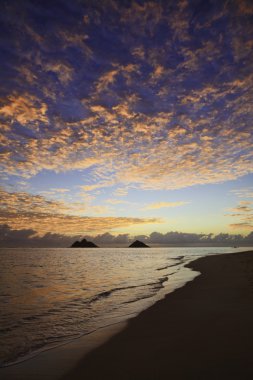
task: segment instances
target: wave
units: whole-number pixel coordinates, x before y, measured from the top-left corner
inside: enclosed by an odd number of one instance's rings
[[[12,324],[6,318],[6,326],[1,332],[7,337],[9,336],[19,344],[20,331],[25,331],[29,339],[22,345],[13,347],[13,351],[2,351],[4,358],[4,362],[1,361],[0,366],[7,366],[28,359],[42,351],[67,343],[72,340],[96,330],[98,326],[103,325],[113,318],[122,319],[126,313],[132,314],[141,309],[145,303],[145,299],[156,299],[159,292],[164,287],[170,276],[180,269],[184,256],[180,256],[166,259],[167,255],[160,262],[160,269],[155,261],[153,266],[149,267],[149,261],[146,269],[144,260],[141,270],[138,266],[139,276],[130,276],[127,271],[120,284],[119,277],[115,276],[114,282],[107,281],[107,276],[103,277],[105,281],[98,284],[97,277],[99,273],[94,276],[94,288],[92,282],[85,282],[82,276],[77,281],[72,293],[72,282],[67,290],[67,296],[51,298],[49,303],[45,304],[45,308],[38,308],[24,309],[18,316],[17,320]],[[43,287],[44,283],[42,278],[42,283],[26,282],[34,287]],[[8,298],[9,294],[6,291],[3,295]],[[41,326],[37,334],[37,326]],[[7,341],[6,347],[11,346]],[[106,318],[105,311],[110,318]],[[56,284],[59,279],[58,272]],[[108,272],[108,278],[110,278],[110,272]],[[35,268],[38,265],[33,264]],[[164,272],[157,272],[164,270]]]
[[[100,300],[101,299],[109,297],[111,294],[116,292],[123,291],[130,289],[133,289],[140,288],[153,285],[157,283],[158,282],[153,282],[155,283],[148,283],[140,285],[135,285],[123,287],[119,287],[113,288],[109,290],[99,293],[98,294],[83,302],[84,303],[89,303],[89,304]]]
[[[180,263],[175,263],[177,264],[173,264],[166,266],[158,268],[157,267],[157,271],[164,270],[164,269],[168,269],[168,268],[180,265]]]
[[[86,303],[90,303],[95,302],[101,299],[102,298],[109,297],[112,293],[120,291],[129,290],[127,289],[141,288],[149,286],[152,286],[154,290],[155,289],[159,289],[164,286],[163,285],[164,282],[168,281],[168,275],[166,275],[158,279],[158,281],[146,283],[145,284],[128,286],[124,287],[119,287],[113,288],[109,290],[99,293],[88,300],[84,302]],[[175,265],[170,265],[173,266]]]

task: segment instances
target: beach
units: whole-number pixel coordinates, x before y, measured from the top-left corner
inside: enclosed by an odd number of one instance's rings
[[[253,349],[253,250],[249,252],[210,256],[198,259],[186,265],[191,269],[201,273],[194,280],[171,293],[137,316],[129,320],[127,325],[111,327],[108,334],[105,330],[98,334],[97,343],[89,350],[82,345],[82,339],[54,350],[43,353],[37,357],[23,363],[0,370],[1,379],[17,380],[30,379],[68,380],[91,379],[125,379],[130,380],[151,379],[253,379],[252,353]]]
[[[253,380],[253,106],[253,0],[1,0],[0,21],[1,83],[0,92],[1,158],[0,215],[0,380]]]
[[[182,288],[177,290],[129,322],[128,327],[108,342],[92,352],[79,362],[75,369],[64,376],[63,380],[86,379],[120,379],[137,380],[173,379],[253,379],[253,364],[252,360],[253,346],[253,251],[249,252],[207,257],[196,260],[189,265],[192,270],[202,272],[199,276]]]

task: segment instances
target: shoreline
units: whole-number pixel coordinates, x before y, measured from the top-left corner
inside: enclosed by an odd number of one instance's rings
[[[22,361],[11,364],[5,367],[0,367],[0,376],[1,380],[60,380],[70,369],[75,367],[82,358],[109,340],[113,336],[117,334],[126,327],[127,321],[125,322],[119,322],[99,328],[91,333],[67,342],[52,348],[42,351],[35,355]]]
[[[127,327],[104,344],[85,356],[72,371],[63,376],[62,380],[77,380],[81,379],[94,380],[100,379],[151,380],[170,379],[211,379],[253,379],[252,355],[253,349],[253,251],[220,255],[215,255],[194,260],[186,266],[201,274],[183,287],[176,290],[128,322]]]
[[[157,302],[165,298],[169,294],[191,282],[199,273],[191,271],[185,276],[184,281],[180,280],[176,281],[172,287],[171,283],[169,289],[164,289],[155,295],[147,305],[139,310],[132,313],[126,318],[121,318],[116,322],[109,323],[83,335],[61,343],[55,346],[49,347],[33,353],[1,367],[0,368],[0,378],[3,380],[23,380],[36,378],[36,380],[42,380],[50,378],[50,380],[58,380],[78,363],[79,360],[95,349],[99,347],[111,338],[126,328],[130,320],[137,317],[140,313],[154,305]],[[186,264],[183,264],[180,271],[188,269]],[[61,361],[64,357],[64,362]]]
[[[114,379],[118,378],[130,380],[139,379],[159,379],[167,375],[171,375],[173,379],[190,379],[189,370],[185,378],[180,372],[180,368],[186,359],[182,351],[175,362],[175,351],[171,352],[171,343],[178,347],[176,332],[181,332],[180,339],[181,341],[184,329],[182,325],[186,322],[181,314],[182,310],[182,297],[185,304],[189,304],[189,300],[185,299],[185,293],[194,297],[194,292],[202,293],[201,289],[210,275],[208,268],[211,260],[218,261],[224,268],[224,258],[241,256],[240,260],[245,254],[251,263],[253,274],[253,250],[245,252],[213,255],[196,259],[185,265],[185,267],[200,273],[197,277],[178,288],[136,316],[124,322],[102,328],[91,334],[90,338],[80,338],[56,348],[43,352],[27,361],[0,369],[0,375],[3,380],[47,379],[52,380],[62,379],[66,380],[87,379]],[[176,307],[168,313],[167,317],[173,322],[174,328],[174,337],[172,329],[167,337],[168,321],[164,319],[164,310],[168,309],[168,303],[176,303]],[[170,357],[174,355],[173,365],[163,356]],[[179,369],[179,373],[173,371],[176,362]],[[167,374],[164,367],[164,359],[166,363],[166,367],[170,367]],[[207,375],[201,374],[201,379],[209,379]],[[199,327],[194,326],[196,333],[201,332]],[[212,374],[211,379],[221,379]],[[171,317],[177,314],[177,321]],[[195,371],[192,378],[198,378]],[[187,340],[186,344],[188,348],[191,343]],[[159,357],[155,357],[159,350]],[[149,360],[152,365],[149,369]],[[251,336],[251,344],[253,341],[253,336]],[[216,303],[216,298],[211,301]],[[222,380],[227,378],[222,375]],[[250,373],[253,379],[253,371]],[[253,312],[251,307],[252,315],[253,321]]]

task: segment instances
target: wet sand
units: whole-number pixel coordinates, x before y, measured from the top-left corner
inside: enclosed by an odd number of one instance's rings
[[[131,380],[192,379],[196,380],[253,379],[253,251],[250,252],[218,255],[198,259],[188,265],[192,270],[202,272],[199,276],[182,288],[176,290],[129,322],[126,328],[103,345],[88,354],[78,362],[75,368],[64,375],[61,380],[85,380],[120,379]]]
[[[0,380],[59,380],[67,373],[78,364],[79,361],[89,352],[107,341],[112,336],[123,330],[126,325],[126,322],[120,322],[100,329],[90,334],[54,348],[40,353],[36,356],[22,362],[6,367],[0,369]]]
[[[0,369],[0,378],[4,380],[108,380],[161,380],[166,379],[179,380],[220,380],[233,379],[242,380],[253,379],[253,251],[249,252],[210,256],[193,261],[187,266],[202,274],[183,287],[169,294],[163,299],[125,324],[111,326],[83,339],[79,339],[56,349],[45,352],[30,360],[11,367]]]

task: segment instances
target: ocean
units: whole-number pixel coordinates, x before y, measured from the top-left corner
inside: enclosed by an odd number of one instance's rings
[[[196,258],[217,253],[225,253],[248,250],[244,247],[240,249],[204,247],[198,248],[185,248],[156,248],[142,249],[132,248],[66,249],[31,248],[15,249],[0,249],[1,264],[0,269],[0,367],[7,366],[27,359],[43,351],[92,333],[102,327],[110,325],[127,320],[177,288],[183,286],[187,281],[191,280],[198,274],[183,266]]]

